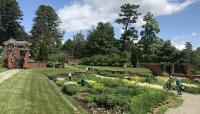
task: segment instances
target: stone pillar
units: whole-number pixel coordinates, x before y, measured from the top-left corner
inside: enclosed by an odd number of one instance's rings
[[[24,59],[23,68],[29,68],[29,62],[28,64],[29,60],[28,62],[29,54],[29,50],[25,50],[24,53]]]
[[[7,63],[8,61],[7,66],[9,68],[13,68],[14,66],[13,67],[14,63],[13,65],[13,59],[12,61],[13,57],[13,53],[12,50],[7,50],[7,60],[8,58]]]

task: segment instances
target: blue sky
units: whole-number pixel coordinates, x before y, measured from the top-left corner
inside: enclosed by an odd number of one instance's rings
[[[64,40],[71,38],[77,32],[82,31],[86,35],[88,29],[91,29],[91,27],[96,25],[99,21],[106,22],[108,21],[112,23],[115,29],[116,36],[118,39],[121,33],[121,26],[113,23],[116,18],[119,11],[121,5],[128,2],[138,4],[142,7],[138,10],[144,14],[149,11],[153,12],[160,26],[161,31],[158,36],[166,40],[172,40],[173,44],[179,49],[183,49],[186,41],[192,42],[193,46],[196,47],[200,46],[200,0],[16,0],[19,2],[20,8],[24,15],[23,18],[22,24],[27,32],[30,32],[33,22],[32,20],[35,16],[35,12],[39,6],[43,4],[52,6],[56,11],[61,19],[62,23],[61,25],[61,29],[66,31],[64,38]],[[135,26],[139,30],[141,30],[140,26],[144,23],[141,16]]]

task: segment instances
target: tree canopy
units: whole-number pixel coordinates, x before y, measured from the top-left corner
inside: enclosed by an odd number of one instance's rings
[[[58,16],[52,7],[50,6],[41,5],[36,12],[36,16],[34,19],[34,23],[31,31],[32,35],[32,44],[33,42],[32,49],[32,54],[33,54],[35,59],[42,60],[46,60],[48,56],[48,54],[53,53],[57,51],[61,48],[63,33],[59,28],[60,20]],[[41,52],[45,52],[45,54],[41,54]],[[43,56],[45,57],[40,57]]]
[[[114,40],[115,42],[114,31],[112,25],[109,23],[105,23],[102,22],[98,23],[97,27],[90,31],[89,32],[88,34],[86,47],[87,51],[87,55],[91,56],[94,55],[102,55],[113,52],[114,50]]]
[[[122,28],[124,32],[121,35],[121,40],[122,44],[121,47],[122,45],[121,49],[123,53],[124,52],[126,47],[125,48],[126,44],[126,41],[130,41],[133,40],[131,41],[137,40],[138,37],[137,32],[137,31],[134,26],[131,25],[135,23],[136,23],[139,15],[141,15],[139,14],[137,9],[139,8],[139,5],[136,5],[127,3],[127,4],[122,5],[121,8],[121,13],[119,15],[120,18],[116,20],[116,23],[124,25],[123,26]]]
[[[155,55],[155,49],[157,49],[156,45],[157,46],[159,46],[160,41],[157,36],[156,34],[160,32],[160,30],[159,26],[152,13],[148,12],[144,17],[143,20],[146,22],[144,23],[146,24],[142,25],[142,29],[144,29],[140,32],[141,38],[141,40],[139,42],[140,46],[142,46],[144,55],[143,58],[144,61],[148,62],[152,61],[152,60]]]
[[[5,41],[10,40],[8,39],[13,38],[19,40],[24,40],[28,38],[28,36],[26,32],[24,30],[23,26],[20,25],[20,22],[22,19],[23,14],[22,13],[19,6],[17,1],[15,0],[0,0],[0,44],[1,44]]]

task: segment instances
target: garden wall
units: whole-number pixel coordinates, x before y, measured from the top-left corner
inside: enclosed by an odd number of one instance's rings
[[[140,66],[146,68],[150,69],[153,73],[154,74],[158,76],[161,76],[162,74],[162,69],[160,68],[162,68],[161,64],[157,63],[141,63]]]
[[[200,75],[190,75],[177,73],[175,73],[170,75],[173,75],[175,77],[179,77],[186,78],[191,80],[196,79],[200,79]]]
[[[45,63],[28,63],[23,67],[28,69],[35,68],[46,68],[47,64]]]

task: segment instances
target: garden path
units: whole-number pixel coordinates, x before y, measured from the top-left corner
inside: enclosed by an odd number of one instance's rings
[[[182,99],[184,100],[183,105],[177,108],[171,109],[173,108],[169,109],[168,110],[165,114],[200,114],[200,95],[189,94],[187,93],[183,93],[183,95],[181,95],[181,99]]]
[[[8,70],[0,73],[0,83],[1,83],[6,80],[13,76],[22,70],[20,69],[11,69],[13,70]]]

